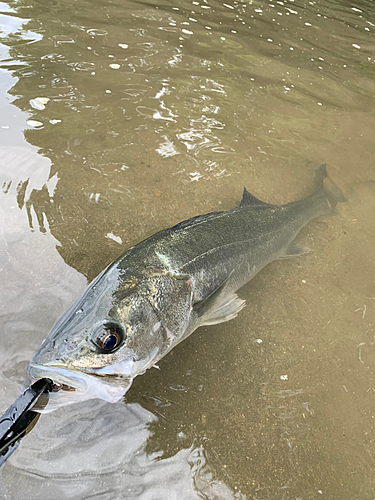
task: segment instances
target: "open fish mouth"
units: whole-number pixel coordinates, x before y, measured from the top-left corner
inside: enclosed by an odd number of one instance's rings
[[[53,382],[53,386],[49,394],[49,398],[47,406],[35,404],[32,410],[42,413],[48,413],[64,406],[96,398],[104,400],[108,402],[114,403],[120,400],[130,387],[132,382],[132,377],[120,377],[112,375],[105,375],[95,374],[95,370],[90,370],[90,374],[82,371],[61,366],[51,365],[40,365],[29,363],[26,370],[31,380],[31,383],[40,378],[50,378]]]

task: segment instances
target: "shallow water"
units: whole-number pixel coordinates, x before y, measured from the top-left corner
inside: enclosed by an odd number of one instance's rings
[[[199,329],[160,362],[160,371],[153,369],[136,379],[124,402],[113,405],[95,401],[74,405],[43,416],[0,472],[0,498],[12,499],[244,499],[375,499],[375,314],[374,273],[375,174],[374,53],[375,8],[372,1],[292,1],[258,2],[176,1],[152,2],[79,0],[56,2],[0,2],[0,137],[1,221],[0,256],[1,286],[0,408],[1,412],[18,396],[24,377],[23,367],[56,321],[94,276],[125,249],[157,231],[196,214],[233,207],[238,203],[244,186],[264,201],[283,203],[301,198],[312,190],[314,164],[325,160],[331,177],[349,197],[349,203],[340,205],[335,215],[311,222],[299,237],[313,251],[303,257],[272,263],[239,292],[248,305],[233,322]]]

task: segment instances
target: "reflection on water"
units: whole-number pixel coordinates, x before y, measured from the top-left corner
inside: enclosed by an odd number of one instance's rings
[[[244,184],[262,200],[282,203],[303,197],[312,185],[312,161],[327,160],[332,178],[351,198],[333,217],[312,222],[300,237],[313,252],[300,258],[272,264],[240,292],[249,305],[234,322],[200,329],[159,363],[161,371],[153,369],[136,379],[125,403],[110,405],[96,401],[65,408],[42,418],[1,472],[0,493],[5,498],[82,498],[337,499],[373,499],[375,491],[374,418],[375,365],[373,259],[375,211],[374,184],[374,43],[375,13],[372,1],[361,0],[352,5],[340,0],[244,2],[220,1],[115,2],[20,2],[0,3],[1,42],[0,47],[0,206],[2,215],[0,246],[1,298],[0,398],[3,410],[17,396],[24,377],[23,367],[56,320],[95,275],[124,250],[154,232],[193,215],[236,206]]]
[[[220,495],[220,498],[233,498],[228,488],[222,482],[215,480],[210,472],[203,447],[199,446],[189,448],[181,446],[172,459],[158,460],[158,454],[145,452],[144,443],[151,434],[149,427],[157,418],[138,404],[108,406],[96,403],[92,405],[86,405],[79,414],[79,420],[75,421],[76,411],[68,412],[62,419],[62,415],[51,416],[40,436],[34,435],[29,445],[33,451],[31,456],[27,454],[19,454],[12,465],[4,469],[4,483],[13,484],[12,494],[17,498],[23,498],[26,492],[32,498],[40,498],[42,489],[43,498],[99,498],[103,499],[124,498],[201,498],[197,491],[210,495]],[[16,480],[19,471],[27,472],[22,483]]]

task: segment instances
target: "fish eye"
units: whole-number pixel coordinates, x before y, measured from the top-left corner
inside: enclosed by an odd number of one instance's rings
[[[124,341],[125,335],[122,329],[116,326],[109,325],[102,328],[97,335],[95,341],[96,345],[105,352],[108,353],[113,351]]]

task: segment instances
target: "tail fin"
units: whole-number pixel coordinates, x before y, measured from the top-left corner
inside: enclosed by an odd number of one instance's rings
[[[337,203],[344,202],[348,201],[343,193],[332,180],[328,175],[326,168],[326,164],[322,164],[315,170],[315,181],[317,190],[322,189],[332,209],[336,207]]]

